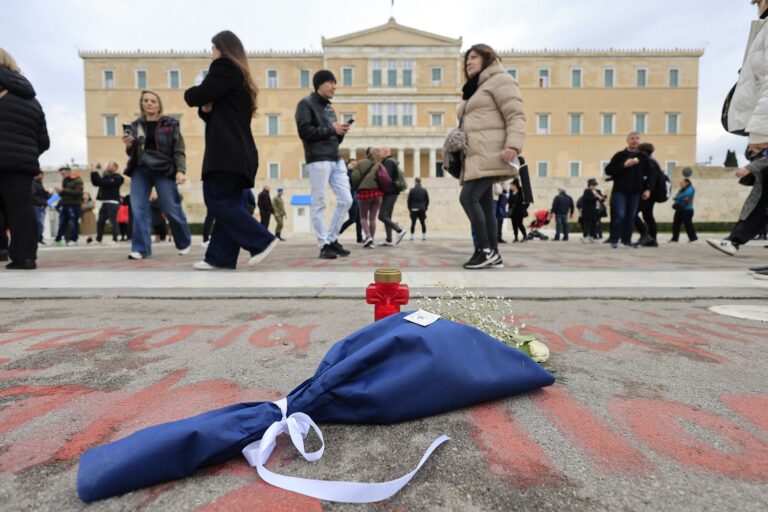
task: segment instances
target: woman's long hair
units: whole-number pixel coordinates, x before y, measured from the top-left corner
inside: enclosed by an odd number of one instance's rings
[[[212,38],[212,42],[221,53],[223,57],[230,59],[238,66],[244,77],[244,84],[252,100],[252,109],[251,114],[254,115],[257,109],[257,101],[258,89],[251,75],[245,50],[241,40],[231,31],[225,30],[217,34]]]
[[[500,61],[500,58],[493,48],[485,44],[475,44],[466,51],[464,58],[464,71],[465,77],[468,81],[470,78],[466,70],[466,66],[469,55],[473,51],[481,56],[483,63],[480,73],[496,61]]]

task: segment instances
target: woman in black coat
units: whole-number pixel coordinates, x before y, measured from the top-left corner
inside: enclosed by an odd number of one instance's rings
[[[4,218],[12,236],[10,245],[4,254],[5,247],[0,247],[0,260],[6,260],[9,255],[11,262],[5,266],[9,269],[36,269],[36,256],[39,233],[31,196],[33,178],[40,170],[38,156],[49,148],[49,140],[44,113],[40,104],[35,98],[36,93],[28,80],[20,74],[20,70],[12,56],[0,47],[0,217]]]
[[[206,76],[200,85],[188,89],[185,93],[185,100],[189,106],[199,107],[198,114],[206,123],[206,146],[202,172],[204,200],[208,211],[216,218],[216,228],[213,232],[203,261],[193,264],[198,270],[232,269],[236,267],[238,254],[241,247],[252,254],[248,264],[252,266],[262,261],[277,243],[277,239],[250,214],[242,203],[242,189],[253,188],[258,164],[258,155],[251,130],[251,120],[256,110],[257,89],[250,74],[244,48],[238,37],[230,31],[223,31],[212,38],[213,61]]]

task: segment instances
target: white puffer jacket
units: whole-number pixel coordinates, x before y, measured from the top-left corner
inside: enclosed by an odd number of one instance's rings
[[[728,127],[731,131],[744,130],[750,134],[749,139],[750,144],[768,143],[768,19],[761,19],[753,22],[751,28],[749,41],[736,89],[728,113]]]

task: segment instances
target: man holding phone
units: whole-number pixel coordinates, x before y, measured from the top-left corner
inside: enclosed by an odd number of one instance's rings
[[[314,92],[304,98],[298,103],[295,115],[298,132],[304,147],[306,164],[311,186],[311,212],[313,227],[317,237],[321,259],[335,259],[339,256],[347,256],[351,253],[342,247],[338,240],[340,230],[352,201],[346,166],[341,157],[339,146],[354,120],[341,124],[337,119],[330,100],[334,97],[337,85],[335,77],[331,71],[321,69],[313,77]],[[336,198],[336,206],[330,226],[325,226],[326,190],[329,185]]]

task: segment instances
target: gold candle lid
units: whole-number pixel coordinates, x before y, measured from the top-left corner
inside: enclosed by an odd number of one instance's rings
[[[376,270],[374,276],[374,281],[378,283],[400,283],[402,278],[401,270],[393,268],[382,268]]]

